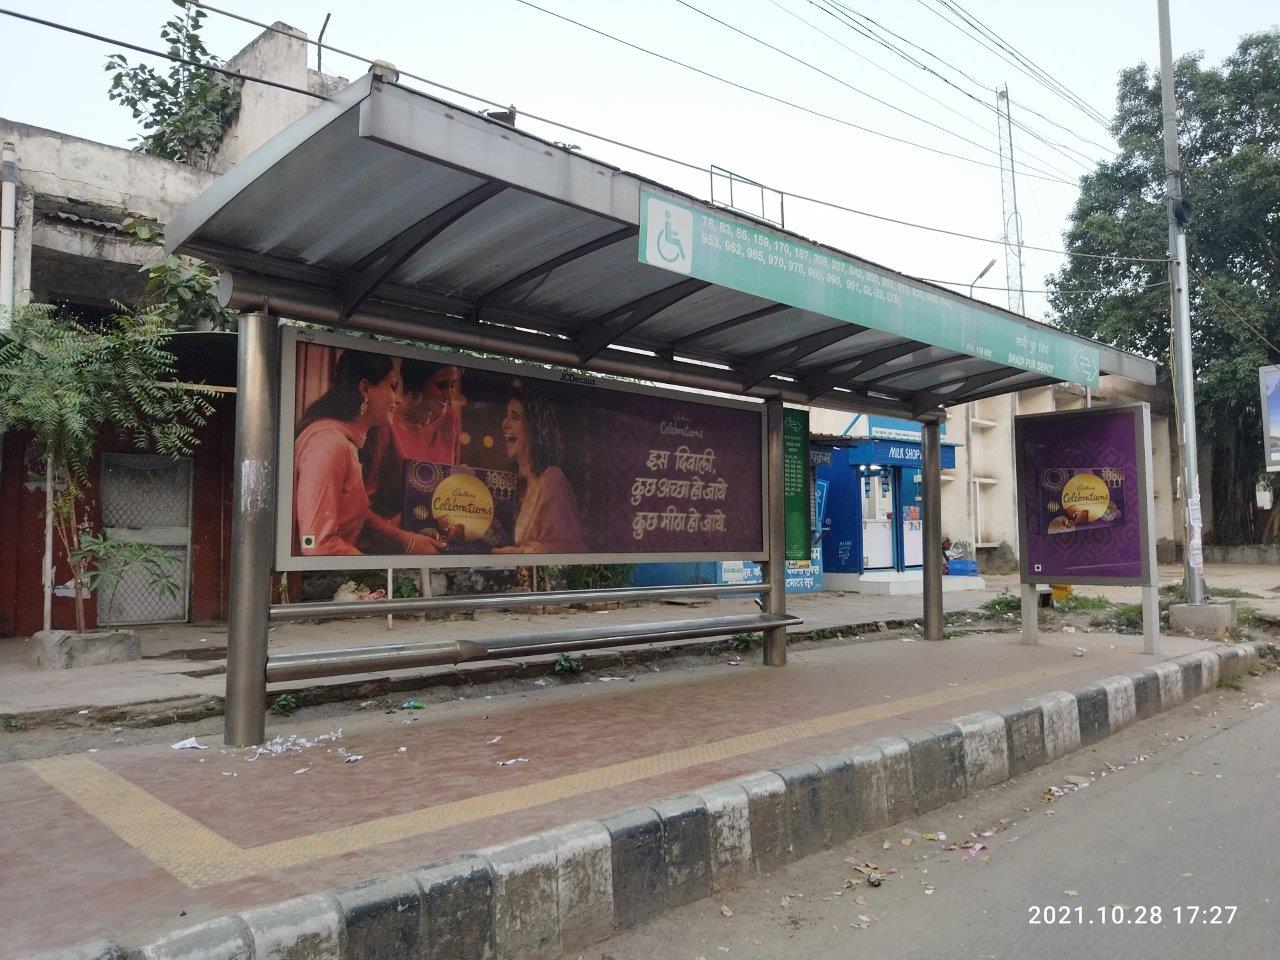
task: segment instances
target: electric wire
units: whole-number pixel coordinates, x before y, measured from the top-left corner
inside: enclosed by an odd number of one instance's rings
[[[955,18],[949,16],[922,0],[915,0],[919,5],[1005,62],[1017,69],[1090,119],[1105,129],[1110,129],[1106,119],[1096,110],[1065,88],[1058,89],[1037,74],[986,41],[981,34],[965,28],[964,23],[958,23]],[[942,0],[941,4],[944,10],[953,11],[951,7]]]
[[[995,87],[983,83],[961,69],[950,64],[933,52],[884,26],[869,16],[838,0],[806,0],[809,4],[860,35],[872,40],[917,68],[922,70],[963,95],[991,110],[995,110],[984,98]],[[874,30],[883,31],[918,50],[963,77],[983,92],[983,97],[976,96],[916,57],[901,48],[877,35]],[[1022,121],[1015,119],[1012,124],[1024,132],[1060,153],[1069,154],[1072,160],[1089,168],[1096,163],[1092,157],[1064,143],[1051,140]],[[1070,134],[1082,142],[1116,156],[1116,151],[1084,136],[1047,116],[1019,102],[1021,109]],[[866,27],[854,17],[866,22]]]
[[[992,169],[999,169],[999,165],[896,136],[813,108],[729,79],[710,71],[634,43],[615,35],[527,0],[512,0],[514,2],[580,28],[631,49],[736,89],[803,113],[888,140],[943,156]],[[1025,167],[1023,176],[1076,187],[1074,181],[1038,172],[1026,172],[1035,168]],[[952,133],[969,144],[974,142]]]
[[[919,230],[987,243],[1003,245],[1004,241],[874,213],[823,199],[785,190],[777,190],[783,196],[818,206]],[[522,109],[521,116],[690,170],[710,175],[711,168],[532,113]],[[365,56],[308,38],[299,38],[296,33],[216,6],[204,0],[187,0],[190,4],[264,30],[278,33],[368,65],[373,65],[376,61]],[[1070,257],[1126,262],[1168,263],[1167,257],[1143,257],[1109,254],[1097,254],[1024,244],[1022,249]],[[446,85],[408,70],[397,68],[400,74],[449,93],[500,109],[506,109],[506,105],[496,100]]]
[[[849,90],[928,127],[948,135],[988,153],[998,156],[998,151],[908,110],[849,83],[840,77],[786,50],[704,10],[687,0],[673,0],[679,5],[733,32],[837,83]],[[1023,163],[1026,169],[1042,173],[1052,172],[1065,179],[1070,179],[1072,175],[1040,159],[1043,168]]]
[[[936,0],[955,11],[969,24],[996,43],[1028,68],[1032,70],[1053,88],[1057,89],[1067,96],[1083,110],[1105,125],[1107,120],[1104,115],[1063,83],[1025,55],[1016,47],[1002,37],[975,15],[971,13],[956,0]]]
[[[1241,322],[1275,353],[1280,355],[1280,348],[1273,342],[1257,327],[1242,315],[1238,310],[1211,288],[1207,279],[1198,271],[1188,264],[1189,272],[1199,280],[1202,288],[1215,300],[1224,307]]]
[[[167,52],[145,47],[78,28],[0,7],[0,14],[89,39],[193,67],[207,70],[230,78],[257,83],[321,100],[329,100],[326,96],[284,83],[251,76],[210,64],[202,63]]]

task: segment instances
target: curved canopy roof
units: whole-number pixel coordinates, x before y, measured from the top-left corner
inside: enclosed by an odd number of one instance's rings
[[[1106,372],[1153,384],[1155,364],[903,275],[591,159],[491,119],[370,74],[292,124],[194,200],[167,228],[168,248],[218,262],[229,273],[229,300],[241,309],[266,304],[285,316],[488,350],[522,358],[720,391],[920,418],[946,406],[1066,379],[1092,386]]]

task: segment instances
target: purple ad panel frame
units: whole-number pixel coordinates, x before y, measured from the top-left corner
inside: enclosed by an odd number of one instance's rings
[[[280,394],[275,568],[280,571],[507,567],[532,565],[666,562],[673,560],[767,560],[768,491],[766,409],[762,403],[602,378],[586,372],[485,358],[405,344],[285,326],[281,328]],[[295,528],[295,445],[300,436],[296,431],[307,400],[300,386],[300,348],[309,345],[377,354],[463,369],[462,394],[468,394],[468,375],[492,393],[499,380],[524,383],[561,405],[562,420],[586,423],[601,416],[633,429],[631,437],[591,441],[592,480],[582,479],[566,462],[563,477],[577,486],[585,549],[572,552],[484,553],[469,549],[428,554],[368,550],[359,554],[321,555],[303,549],[304,532]],[[645,449],[639,466],[626,457],[628,445],[617,440],[629,439]],[[488,426],[494,445],[487,454],[491,460],[503,444],[502,427]],[[463,461],[455,461],[475,474],[497,465]],[[572,430],[562,428],[566,449],[576,445]],[[690,524],[690,508],[699,509],[698,533]],[[625,539],[624,549],[600,548],[604,540],[618,543]],[[733,541],[716,550],[709,541]],[[654,434],[652,438],[637,436],[643,428]],[[649,455],[666,449],[666,459]]]
[[[1076,584],[1156,586],[1151,427],[1150,407],[1144,403],[1017,416],[1014,425],[1020,579],[1022,584]]]

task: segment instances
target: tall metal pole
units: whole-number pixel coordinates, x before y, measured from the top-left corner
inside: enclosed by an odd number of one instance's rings
[[[1174,356],[1174,386],[1177,405],[1184,484],[1185,546],[1185,574],[1189,603],[1204,603],[1203,558],[1201,538],[1202,525],[1197,446],[1187,252],[1184,227],[1183,181],[1178,139],[1170,23],[1168,0],[1157,0],[1159,31],[1164,147],[1169,228],[1169,256],[1171,260],[1171,298]]]
[[[766,401],[767,452],[766,521],[768,560],[765,565],[765,578],[770,587],[766,602],[766,610],[769,614],[786,615],[785,566],[785,508],[783,492],[784,454],[783,402],[778,399]],[[774,627],[764,631],[763,662],[769,666],[785,666],[787,657],[786,627]]]
[[[943,640],[943,593],[941,513],[941,450],[939,421],[934,420],[924,424],[922,432],[923,501],[923,635],[925,640]]]
[[[246,313],[239,317],[235,452],[236,470],[233,481],[232,544],[224,739],[229,746],[246,746],[261,743],[265,735],[266,673],[270,579],[273,564],[276,510],[279,337],[276,318],[264,313]]]

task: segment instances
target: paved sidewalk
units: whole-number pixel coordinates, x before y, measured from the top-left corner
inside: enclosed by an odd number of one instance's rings
[[[333,721],[275,722],[268,733],[309,738],[310,744],[278,753],[240,750],[174,750],[164,743],[0,765],[0,940],[9,954],[110,935],[121,939],[398,870],[745,773],[832,750],[923,722],[940,720],[1149,665],[1155,659],[1139,653],[1140,639],[1093,633],[1085,659],[1070,655],[1077,637],[1051,633],[1040,646],[1023,646],[1014,635],[981,635],[938,643],[885,641],[795,651],[787,669],[766,669],[753,661],[683,670],[640,668],[609,682],[548,682],[528,693],[456,701],[423,711],[363,712],[344,718],[341,738],[316,739],[335,732]],[[1163,653],[1170,658],[1206,646],[1197,640],[1166,638]]]

